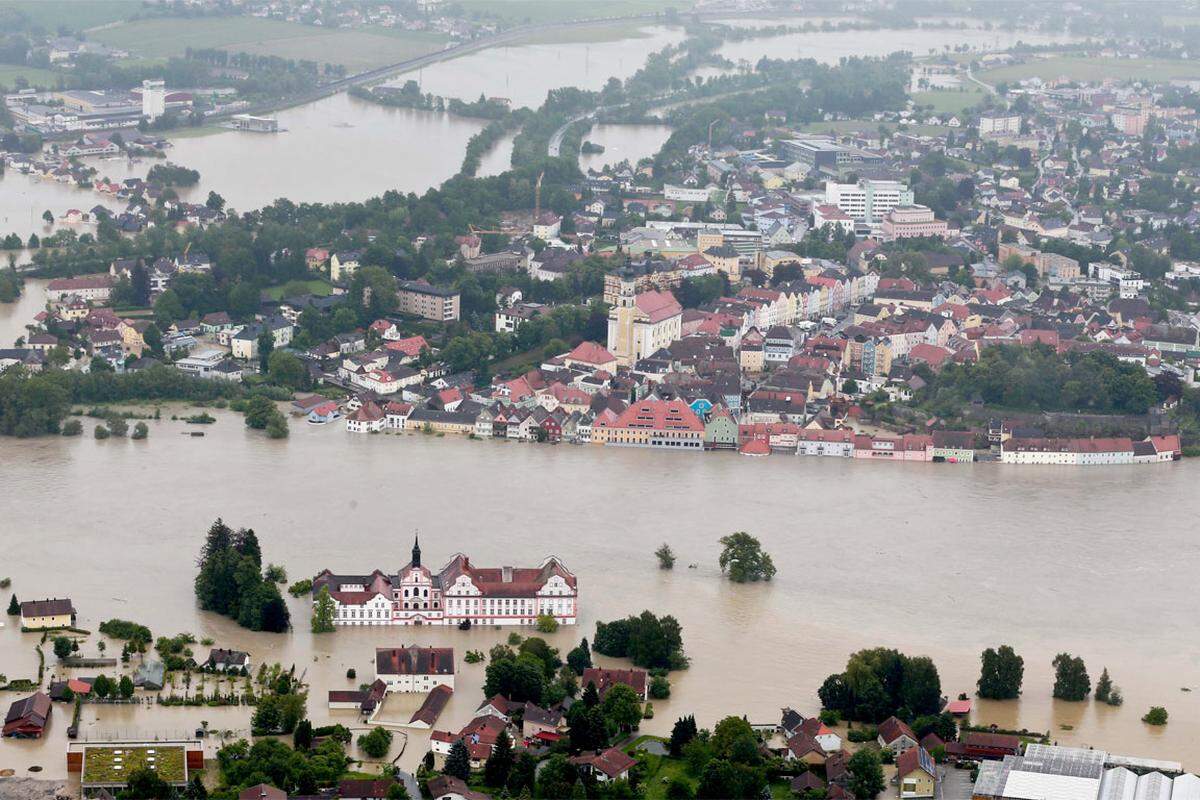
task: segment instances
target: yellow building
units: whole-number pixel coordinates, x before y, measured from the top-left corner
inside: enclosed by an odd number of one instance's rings
[[[621,365],[630,366],[682,337],[682,308],[671,293],[667,291],[636,292],[632,280],[623,279],[617,304],[609,311],[607,343],[607,350],[616,357]]]
[[[73,627],[76,619],[76,612],[70,599],[48,599],[47,600],[27,601],[20,605],[21,626],[23,630],[41,630]]]
[[[902,753],[897,759],[897,781],[899,796],[903,800],[913,800],[917,798],[933,798],[936,793],[936,770],[933,759],[923,747],[918,746]]]

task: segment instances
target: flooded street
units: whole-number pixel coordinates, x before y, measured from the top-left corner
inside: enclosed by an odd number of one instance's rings
[[[183,631],[252,653],[253,660],[294,664],[311,685],[309,716],[353,723],[353,714],[325,710],[325,692],[355,686],[343,676],[350,665],[367,681],[374,647],[412,642],[455,646],[459,672],[455,695],[437,727],[458,729],[480,702],[484,665],[463,665],[463,654],[504,640],[509,629],[353,628],[314,638],[306,601],[288,598],[295,630],[289,635],[254,634],[194,606],[194,561],[205,531],[216,516],[258,532],[266,561],[284,564],[292,580],[329,568],[349,572],[402,567],[417,529],[428,561],[439,566],[460,550],[482,565],[535,563],[555,553],[579,576],[582,624],[547,637],[564,653],[600,621],[648,609],[679,617],[692,668],[672,675],[673,692],[642,730],[666,734],[678,715],[693,712],[704,726],[727,714],[746,714],[755,722],[775,721],[783,704],[814,713],[818,685],[857,648],[884,645],[934,657],[946,694],[973,693],[981,649],[1009,642],[1025,659],[1024,695],[1018,703],[982,703],[973,720],[1047,731],[1060,742],[1200,764],[1200,711],[1195,694],[1179,690],[1200,685],[1200,622],[1193,613],[1200,555],[1190,521],[1199,513],[1194,462],[1155,467],[1065,468],[891,464],[776,456],[767,459],[477,441],[409,435],[364,436],[293,422],[289,441],[270,441],[244,428],[238,415],[221,413],[204,438],[186,438],[182,422],[156,421],[146,442],[92,440],[90,420],[78,439],[0,440],[0,481],[10,502],[0,526],[0,574],[11,576],[18,598],[70,595],[87,630],[112,616],[137,620],[161,636]],[[245,728],[247,709],[89,707],[97,729],[184,730],[207,718],[214,727]],[[1105,665],[1125,694],[1125,707],[1052,702],[1050,660],[1062,650],[1084,657],[1094,680]],[[758,535],[779,569],[772,584],[738,586],[720,578],[717,538],[737,529]],[[0,746],[0,768],[40,764],[61,773],[66,724],[60,712],[48,741]],[[0,671],[12,676],[36,673],[35,638],[9,627],[0,632]],[[666,540],[680,557],[675,571],[659,571],[651,551]],[[1139,719],[1152,703],[1170,709],[1170,725],[1152,729]],[[425,751],[426,733],[412,732],[402,763],[413,766]],[[546,474],[560,476],[557,492],[546,490]]]

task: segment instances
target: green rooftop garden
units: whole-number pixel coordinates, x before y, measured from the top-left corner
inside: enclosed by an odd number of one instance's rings
[[[171,784],[182,784],[186,782],[185,749],[178,745],[152,746],[90,746],[86,749],[81,780],[84,785],[123,785],[128,779],[129,774],[142,767],[153,769],[161,779]]]

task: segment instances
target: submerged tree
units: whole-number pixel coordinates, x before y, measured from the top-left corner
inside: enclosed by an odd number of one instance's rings
[[[979,696],[985,699],[1013,699],[1019,696],[1023,679],[1023,658],[1015,653],[1010,645],[1002,645],[998,649],[988,648],[981,655],[981,674],[977,684]]]
[[[661,569],[672,569],[676,561],[676,557],[668,544],[664,542],[655,552],[655,555],[658,560]]]
[[[730,579],[736,582],[770,581],[777,571],[770,556],[763,550],[760,542],[754,537],[742,530],[720,538],[720,544],[724,547],[718,561],[723,573],[727,573]]]
[[[1098,701],[1105,702],[1109,702],[1113,688],[1112,681],[1106,667],[1104,667],[1095,687],[1094,698]]]
[[[1082,658],[1072,656],[1067,653],[1061,653],[1054,658],[1052,663],[1055,669],[1056,678],[1052,695],[1057,699],[1072,701],[1080,701],[1086,698],[1091,689],[1091,682]]]

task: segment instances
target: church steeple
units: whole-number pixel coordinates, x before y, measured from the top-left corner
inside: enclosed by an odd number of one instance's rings
[[[414,544],[412,550],[412,556],[411,565],[414,567],[421,567],[421,552],[419,544],[419,536],[415,532],[414,537]]]

